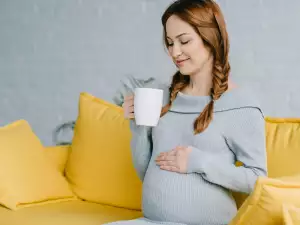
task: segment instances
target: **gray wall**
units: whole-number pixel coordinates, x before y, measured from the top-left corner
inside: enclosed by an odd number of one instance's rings
[[[76,119],[79,93],[85,91],[109,101],[111,101],[120,79],[128,73],[140,78],[146,78],[152,76],[168,80],[175,70],[164,49],[162,41],[162,28],[160,22],[160,16],[171,0],[84,0],[0,0],[0,126],[19,119],[26,119],[45,145],[52,145],[52,132],[58,124]],[[232,77],[236,83],[253,88],[260,98],[267,116],[286,117],[300,117],[299,85],[300,81],[299,65],[300,61],[300,0],[285,1],[279,0],[219,0],[227,21],[231,42],[231,51]]]

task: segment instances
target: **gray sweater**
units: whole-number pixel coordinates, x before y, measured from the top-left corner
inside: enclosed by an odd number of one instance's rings
[[[215,225],[228,224],[235,215],[237,210],[231,191],[250,193],[253,189],[255,183],[258,176],[266,176],[267,172],[266,167],[265,130],[264,118],[260,108],[251,94],[237,88],[223,94],[219,100],[215,101],[214,118],[207,129],[202,133],[193,135],[193,123],[210,100],[210,96],[191,96],[179,93],[168,113],[160,119],[158,126],[152,128],[141,126],[137,126],[133,119],[130,123],[132,134],[131,148],[134,165],[139,176],[143,183],[143,211],[144,217],[136,220],[118,222],[113,224],[134,224],[139,225],[152,223],[157,224],[178,224]],[[188,174],[183,174],[162,170],[156,165],[155,160],[159,153],[169,151],[179,145],[184,146],[193,146],[188,162]],[[160,88],[164,90],[164,104],[168,103],[168,86],[160,84],[155,80],[143,82],[132,77],[127,77],[129,84],[125,85],[126,93],[132,92],[134,88],[140,86]],[[237,160],[242,162],[244,166],[238,167],[234,166]],[[123,101],[119,99],[119,104]]]

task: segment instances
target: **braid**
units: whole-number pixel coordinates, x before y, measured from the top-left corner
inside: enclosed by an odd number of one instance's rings
[[[162,116],[166,114],[170,108],[178,93],[180,91],[186,87],[189,83],[190,78],[187,76],[182,75],[178,70],[174,75],[172,81],[169,91],[170,92],[169,103],[165,106],[164,106],[162,110],[161,115]]]
[[[222,66],[217,63],[215,63],[213,70],[213,82],[212,91],[211,96],[212,94],[212,99],[215,100],[219,99],[222,94],[228,89],[228,78],[227,74],[229,73],[225,73],[222,67]],[[224,67],[225,69],[225,66]]]
[[[228,75],[230,70],[230,66],[228,62],[223,66],[223,67],[216,61],[213,68],[213,83],[211,91],[211,96],[212,100],[210,102],[204,109],[201,113],[199,117],[195,120],[194,125],[194,132],[195,134],[203,132],[208,126],[212,120],[213,119],[214,105],[214,101],[220,98],[223,93],[228,89]]]
[[[220,37],[219,43],[213,48],[214,56],[213,77],[212,81],[211,96],[212,99],[208,105],[204,109],[198,118],[194,121],[194,132],[195,134],[203,132],[209,125],[213,118],[214,106],[214,102],[219,99],[224,92],[228,90],[228,78],[230,70],[230,66],[228,57],[229,47],[228,36],[227,32],[225,28],[225,22],[222,15],[219,7],[216,3],[212,1],[212,10],[219,13],[213,13],[215,21],[217,25],[219,31]],[[216,50],[219,49],[220,51]]]

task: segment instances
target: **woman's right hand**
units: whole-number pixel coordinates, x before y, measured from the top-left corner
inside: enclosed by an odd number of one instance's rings
[[[122,106],[124,110],[124,117],[127,119],[133,119],[134,117],[134,95],[129,95],[131,96],[127,96],[124,98],[124,102]]]

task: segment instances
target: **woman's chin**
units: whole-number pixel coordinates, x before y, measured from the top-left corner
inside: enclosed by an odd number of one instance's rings
[[[183,75],[190,75],[191,74],[191,70],[189,70],[186,68],[179,68],[180,73]]]

